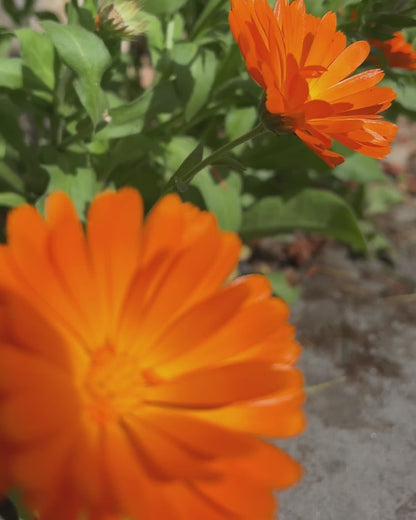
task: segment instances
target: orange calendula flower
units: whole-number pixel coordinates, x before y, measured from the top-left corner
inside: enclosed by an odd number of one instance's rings
[[[239,257],[240,242],[235,234],[219,231],[214,215],[182,202],[173,194],[161,199],[143,225],[141,196],[134,189],[126,188],[116,192],[106,192],[96,197],[90,206],[85,231],[68,196],[58,191],[47,198],[45,219],[28,204],[11,211],[7,223],[8,244],[0,248],[0,482],[5,486],[19,486],[25,499],[41,520],[125,520],[191,520],[272,520],[275,507],[272,490],[290,486],[300,478],[300,466],[283,451],[259,438],[267,436],[284,437],[299,433],[304,426],[302,376],[293,366],[299,354],[286,304],[272,295],[266,278],[255,274],[226,282]]]
[[[411,44],[406,41],[402,32],[395,32],[393,38],[385,41],[381,41],[370,38],[369,42],[373,47],[378,48],[385,57],[389,66],[409,70],[416,70],[416,53]],[[377,60],[377,56],[371,56],[372,61]]]
[[[343,156],[330,150],[333,139],[354,150],[368,156],[376,158],[384,157],[390,150],[389,144],[394,138],[397,128],[394,124],[381,120],[380,112],[388,108],[396,95],[391,88],[375,87],[384,75],[380,69],[366,71],[350,76],[365,61],[371,47],[363,40],[346,46],[346,36],[336,29],[336,14],[329,12],[321,18],[306,14],[303,0],[296,0],[289,5],[289,0],[277,0],[273,11],[266,0],[231,0],[230,27],[244,57],[249,74],[265,91],[266,97],[263,121],[267,127],[277,132],[293,132],[322,159],[332,168],[344,161]]]

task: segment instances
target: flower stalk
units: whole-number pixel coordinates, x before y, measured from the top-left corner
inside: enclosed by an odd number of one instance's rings
[[[254,139],[268,132],[263,123],[260,123],[248,132],[237,138],[225,144],[190,168],[189,170],[184,172],[179,176],[175,173],[169,180],[165,188],[164,193],[165,194],[176,190],[179,182],[187,184],[192,180],[194,176],[206,167],[215,164],[219,159],[223,157],[229,152],[238,146]]]

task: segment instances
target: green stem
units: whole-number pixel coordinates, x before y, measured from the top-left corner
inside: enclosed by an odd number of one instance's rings
[[[206,167],[213,164],[221,157],[236,147],[242,144],[268,132],[268,130],[264,127],[263,123],[260,123],[247,133],[232,141],[222,146],[204,159],[202,160],[178,178],[175,173],[169,180],[164,190],[164,194],[176,190],[176,181],[179,180],[187,184],[192,180],[195,175]]]

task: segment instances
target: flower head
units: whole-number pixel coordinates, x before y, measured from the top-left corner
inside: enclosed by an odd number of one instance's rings
[[[98,195],[90,205],[85,231],[68,196],[58,191],[47,198],[45,220],[32,206],[24,205],[12,211],[7,222],[8,244],[0,248],[0,484],[19,486],[28,504],[42,520],[120,520],[126,518],[133,520],[216,520],[273,519],[274,504],[272,489],[292,485],[300,476],[300,466],[285,453],[256,436],[287,436],[299,433],[305,424],[300,407],[303,399],[301,374],[293,367],[299,352],[285,302],[271,296],[266,278],[254,274],[226,282],[238,259],[240,243],[235,234],[219,231],[214,215],[181,202],[175,194],[164,197],[142,224],[142,203],[137,191],[129,188]]]
[[[104,0],[101,4],[95,22],[96,30],[113,38],[118,38],[133,39],[144,32],[145,26],[144,18],[139,6],[138,0]]]
[[[379,113],[390,106],[395,94],[391,88],[375,87],[384,75],[380,69],[369,70],[350,76],[364,61],[368,55],[370,48],[367,42],[361,40],[346,47],[346,36],[336,29],[336,15],[330,12],[319,18],[306,13],[303,0],[296,0],[289,4],[289,0],[277,0],[273,11],[266,0],[231,0],[230,27],[244,57],[249,74],[265,91],[265,108],[269,114],[278,116],[275,120],[268,116],[264,123],[278,133],[289,128],[309,147],[332,168],[343,162],[344,157],[330,150],[333,138],[348,147],[370,157],[381,158],[390,151],[389,143],[393,140],[397,127],[393,123],[382,121]]]
[[[406,41],[402,32],[395,32],[393,38],[383,41],[372,39],[368,41],[372,46],[380,50],[386,59],[387,63],[390,67],[400,68],[408,70],[416,70],[416,53],[411,44]],[[376,56],[372,55],[371,57],[371,61],[379,61]]]

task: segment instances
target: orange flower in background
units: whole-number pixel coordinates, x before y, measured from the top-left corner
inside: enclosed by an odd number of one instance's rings
[[[382,120],[379,113],[388,108],[396,95],[391,88],[375,87],[384,75],[380,69],[366,71],[350,76],[367,58],[370,48],[366,41],[355,42],[347,47],[345,34],[336,30],[336,14],[329,12],[321,18],[306,14],[303,0],[296,0],[290,4],[288,0],[277,0],[273,11],[266,0],[231,0],[230,27],[244,57],[249,74],[266,92],[264,124],[277,132],[294,132],[300,139],[331,167],[344,162],[343,156],[330,150],[333,139],[358,152],[374,158],[383,158],[390,150],[389,142],[393,140],[397,129],[396,125]]]
[[[3,486],[19,486],[27,503],[44,520],[120,520],[126,518],[133,520],[273,520],[275,506],[272,490],[290,486],[300,478],[300,466],[283,451],[259,438],[267,436],[285,437],[299,433],[304,426],[302,376],[293,366],[299,354],[286,304],[272,295],[266,278],[253,274],[225,283],[239,259],[240,241],[234,234],[220,231],[213,215],[182,202],[174,194],[161,199],[143,225],[141,198],[135,190],[128,188],[98,195],[90,205],[85,233],[69,197],[58,191],[47,198],[45,219],[28,204],[11,211],[7,223],[8,244],[0,248],[0,454],[2,458],[0,481]]]
[[[389,66],[409,70],[416,70],[416,52],[410,43],[406,42],[403,33],[399,32],[394,33],[394,37],[386,41],[381,41],[370,38],[369,42],[372,46],[378,48],[385,57]],[[371,61],[379,61],[376,56],[371,55]]]

